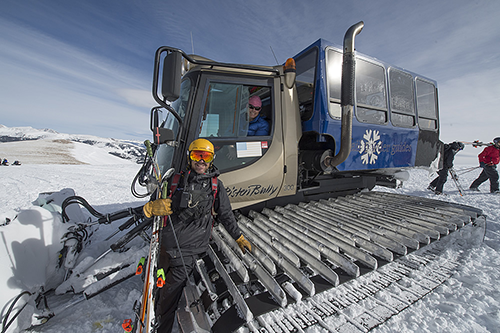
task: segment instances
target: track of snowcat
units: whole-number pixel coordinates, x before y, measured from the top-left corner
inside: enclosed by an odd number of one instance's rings
[[[195,302],[190,289],[186,288],[185,299],[192,313],[179,311],[179,322],[184,332],[199,331],[227,332],[232,331],[249,332],[302,332],[309,327],[317,325],[333,332],[367,332],[423,297],[450,277],[458,265],[458,258],[444,259],[439,255],[453,239],[483,239],[485,229],[485,218],[480,210],[472,207],[424,198],[378,192],[368,192],[345,197],[266,209],[259,213],[251,211],[248,216],[239,216],[239,224],[245,236],[253,245],[252,253],[242,255],[236,245],[221,226],[214,227],[213,242],[206,257],[198,261],[197,289],[202,295],[199,302]]]

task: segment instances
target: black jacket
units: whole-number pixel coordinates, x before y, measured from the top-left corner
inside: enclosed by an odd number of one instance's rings
[[[221,180],[217,179],[217,190],[214,197],[214,192],[212,189],[212,178],[220,175],[219,171],[212,166],[208,173],[200,175],[194,172],[186,171],[182,172],[177,187],[171,196],[173,213],[168,217],[161,236],[161,245],[173,259],[179,256],[179,251],[177,246],[176,237],[183,255],[191,255],[203,253],[207,250],[211,234],[213,222],[212,207],[213,207],[218,222],[222,223],[225,228],[234,239],[240,238],[241,233],[234,216],[226,190]],[[191,199],[190,207],[185,208],[186,199],[182,206],[183,197]],[[173,224],[175,232],[175,237],[172,231],[170,220]]]
[[[443,169],[449,169],[453,167],[453,165],[455,154],[456,151],[449,145],[447,144],[445,144],[444,154],[443,161]]]

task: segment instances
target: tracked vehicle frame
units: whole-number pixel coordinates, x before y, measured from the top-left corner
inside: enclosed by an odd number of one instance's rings
[[[151,125],[157,150],[155,155],[162,172],[172,167],[179,171],[186,163],[187,144],[200,136],[213,142],[216,150],[215,164],[219,169],[243,234],[254,246],[252,253],[242,254],[222,226],[214,227],[211,246],[206,256],[198,261],[194,284],[188,284],[178,311],[178,322],[182,332],[303,332],[316,325],[330,331],[367,332],[430,292],[453,274],[458,260],[443,259],[440,255],[453,240],[483,239],[486,220],[479,209],[437,201],[370,191],[377,185],[396,187],[407,178],[406,169],[417,167],[439,167],[442,143],[439,139],[439,123],[436,81],[354,52],[354,40],[364,27],[361,21],[346,31],[343,48],[336,47],[323,40],[318,41],[281,66],[272,67],[219,63],[169,47],[158,48],[155,60],[153,95],[160,106],[152,109]],[[248,120],[246,110],[249,96],[259,96],[270,131],[266,135],[250,136],[247,132]]]

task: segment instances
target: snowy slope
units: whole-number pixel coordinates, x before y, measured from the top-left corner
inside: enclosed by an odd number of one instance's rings
[[[143,142],[118,140],[109,138],[103,138],[87,135],[62,134],[49,129],[35,129],[31,127],[7,127],[0,124],[0,159],[6,159],[11,163],[17,160],[24,164],[110,164],[125,163],[128,161],[133,161],[141,164],[145,153]]]
[[[446,183],[444,191],[447,195],[437,197],[425,189],[432,178],[425,170],[412,170],[402,189],[375,188],[376,190],[407,194],[455,202],[481,208],[488,216],[488,228],[485,241],[481,246],[468,248],[463,253],[462,264],[455,275],[429,295],[372,331],[377,333],[386,332],[500,332],[500,287],[497,282],[500,278],[500,213],[498,209],[500,197],[487,193],[489,184],[482,184],[480,193],[466,193],[463,197],[459,195],[452,182]],[[140,166],[134,163],[118,164],[100,163],[102,158],[91,158],[86,146],[75,145],[71,156],[87,156],[86,164],[75,165],[61,164],[44,164],[0,167],[0,181],[3,189],[0,193],[0,222],[22,210],[34,208],[32,204],[40,192],[51,192],[70,187],[78,195],[83,197],[100,212],[112,212],[128,207],[142,205],[145,200],[134,198],[130,192],[130,184]],[[137,296],[142,285],[140,279],[134,277],[121,284],[76,305],[50,320],[37,330],[41,332],[122,332],[121,324],[123,319],[131,317],[132,300]],[[81,259],[90,256],[95,258],[106,251],[117,236],[108,241],[103,241],[124,221],[117,221],[110,225],[102,225],[93,237],[94,243],[81,253]],[[478,174],[479,169],[461,175],[461,182],[466,188]],[[144,243],[138,239],[132,245],[138,254]],[[100,266],[113,265],[113,260],[104,258]],[[465,170],[475,165],[456,165],[456,170]],[[311,328],[307,332],[325,332],[320,328]],[[5,246],[2,240],[0,246]]]

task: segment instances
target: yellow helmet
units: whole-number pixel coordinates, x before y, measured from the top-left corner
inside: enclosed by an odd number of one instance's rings
[[[200,138],[193,141],[189,146],[188,151],[188,155],[191,160],[196,161],[204,160],[205,162],[210,164],[214,158],[214,148],[213,144],[209,141],[205,139]]]
[[[205,151],[210,152],[214,155],[214,147],[212,143],[208,140],[200,138],[195,140],[189,145],[188,151],[190,152],[194,150]]]

